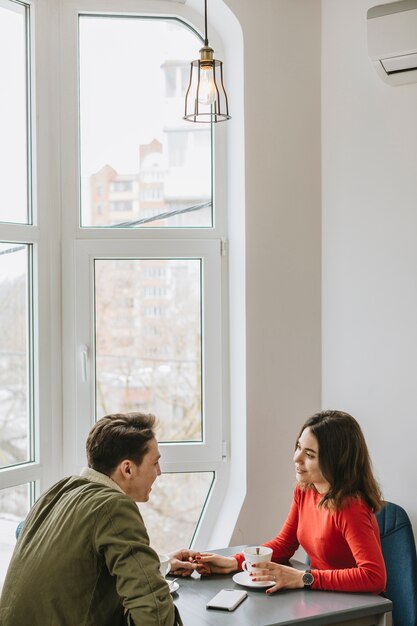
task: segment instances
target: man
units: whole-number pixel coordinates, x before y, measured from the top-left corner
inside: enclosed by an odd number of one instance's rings
[[[87,447],[88,466],[79,475],[64,479],[49,489],[37,502],[28,515],[14,552],[5,581],[0,603],[0,625],[5,626],[20,626],[27,623],[33,626],[117,626],[126,623],[135,626],[171,626],[182,623],[172,600],[168,585],[159,572],[159,557],[150,546],[147,532],[136,502],[147,502],[154,481],[160,475],[159,452],[154,430],[155,416],[138,413],[108,415],[99,420],[88,434]],[[183,575],[191,573],[195,566],[187,560],[194,554],[184,550],[172,555],[171,570]]]

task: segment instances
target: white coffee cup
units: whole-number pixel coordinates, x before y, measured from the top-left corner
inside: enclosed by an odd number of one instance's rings
[[[246,548],[243,552],[245,559],[242,564],[242,569],[250,574],[254,571],[251,564],[271,561],[272,555],[272,549],[264,546],[252,546]]]
[[[171,566],[170,560],[169,556],[165,554],[161,554],[160,556],[159,554],[160,565],[159,569],[162,576],[165,578],[168,573],[169,573]]]

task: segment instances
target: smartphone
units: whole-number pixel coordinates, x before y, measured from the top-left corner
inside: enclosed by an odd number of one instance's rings
[[[230,589],[223,589],[218,593],[207,603],[206,608],[211,609],[221,609],[231,611],[235,610],[238,605],[246,598],[248,594],[244,590]]]

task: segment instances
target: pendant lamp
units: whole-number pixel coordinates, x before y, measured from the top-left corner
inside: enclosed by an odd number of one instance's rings
[[[215,123],[227,120],[231,118],[228,108],[228,99],[223,82],[223,66],[222,62],[213,58],[214,51],[209,45],[207,33],[207,0],[204,0],[205,20],[205,34],[204,45],[200,50],[200,58],[191,62],[190,77],[190,82],[186,93],[185,102],[185,113],[183,119],[191,122],[200,123]]]

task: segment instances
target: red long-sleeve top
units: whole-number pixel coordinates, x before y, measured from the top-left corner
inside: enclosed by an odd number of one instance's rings
[[[279,534],[272,540],[264,544],[273,549],[272,561],[286,564],[300,545],[310,557],[310,565],[314,578],[313,589],[352,592],[363,592],[382,593],[386,588],[386,571],[380,543],[379,529],[374,513],[362,498],[351,498],[342,509],[334,511],[317,506],[322,496],[312,488],[302,489],[296,486],[292,504],[286,521]],[[244,558],[242,553],[236,557],[240,569]]]

